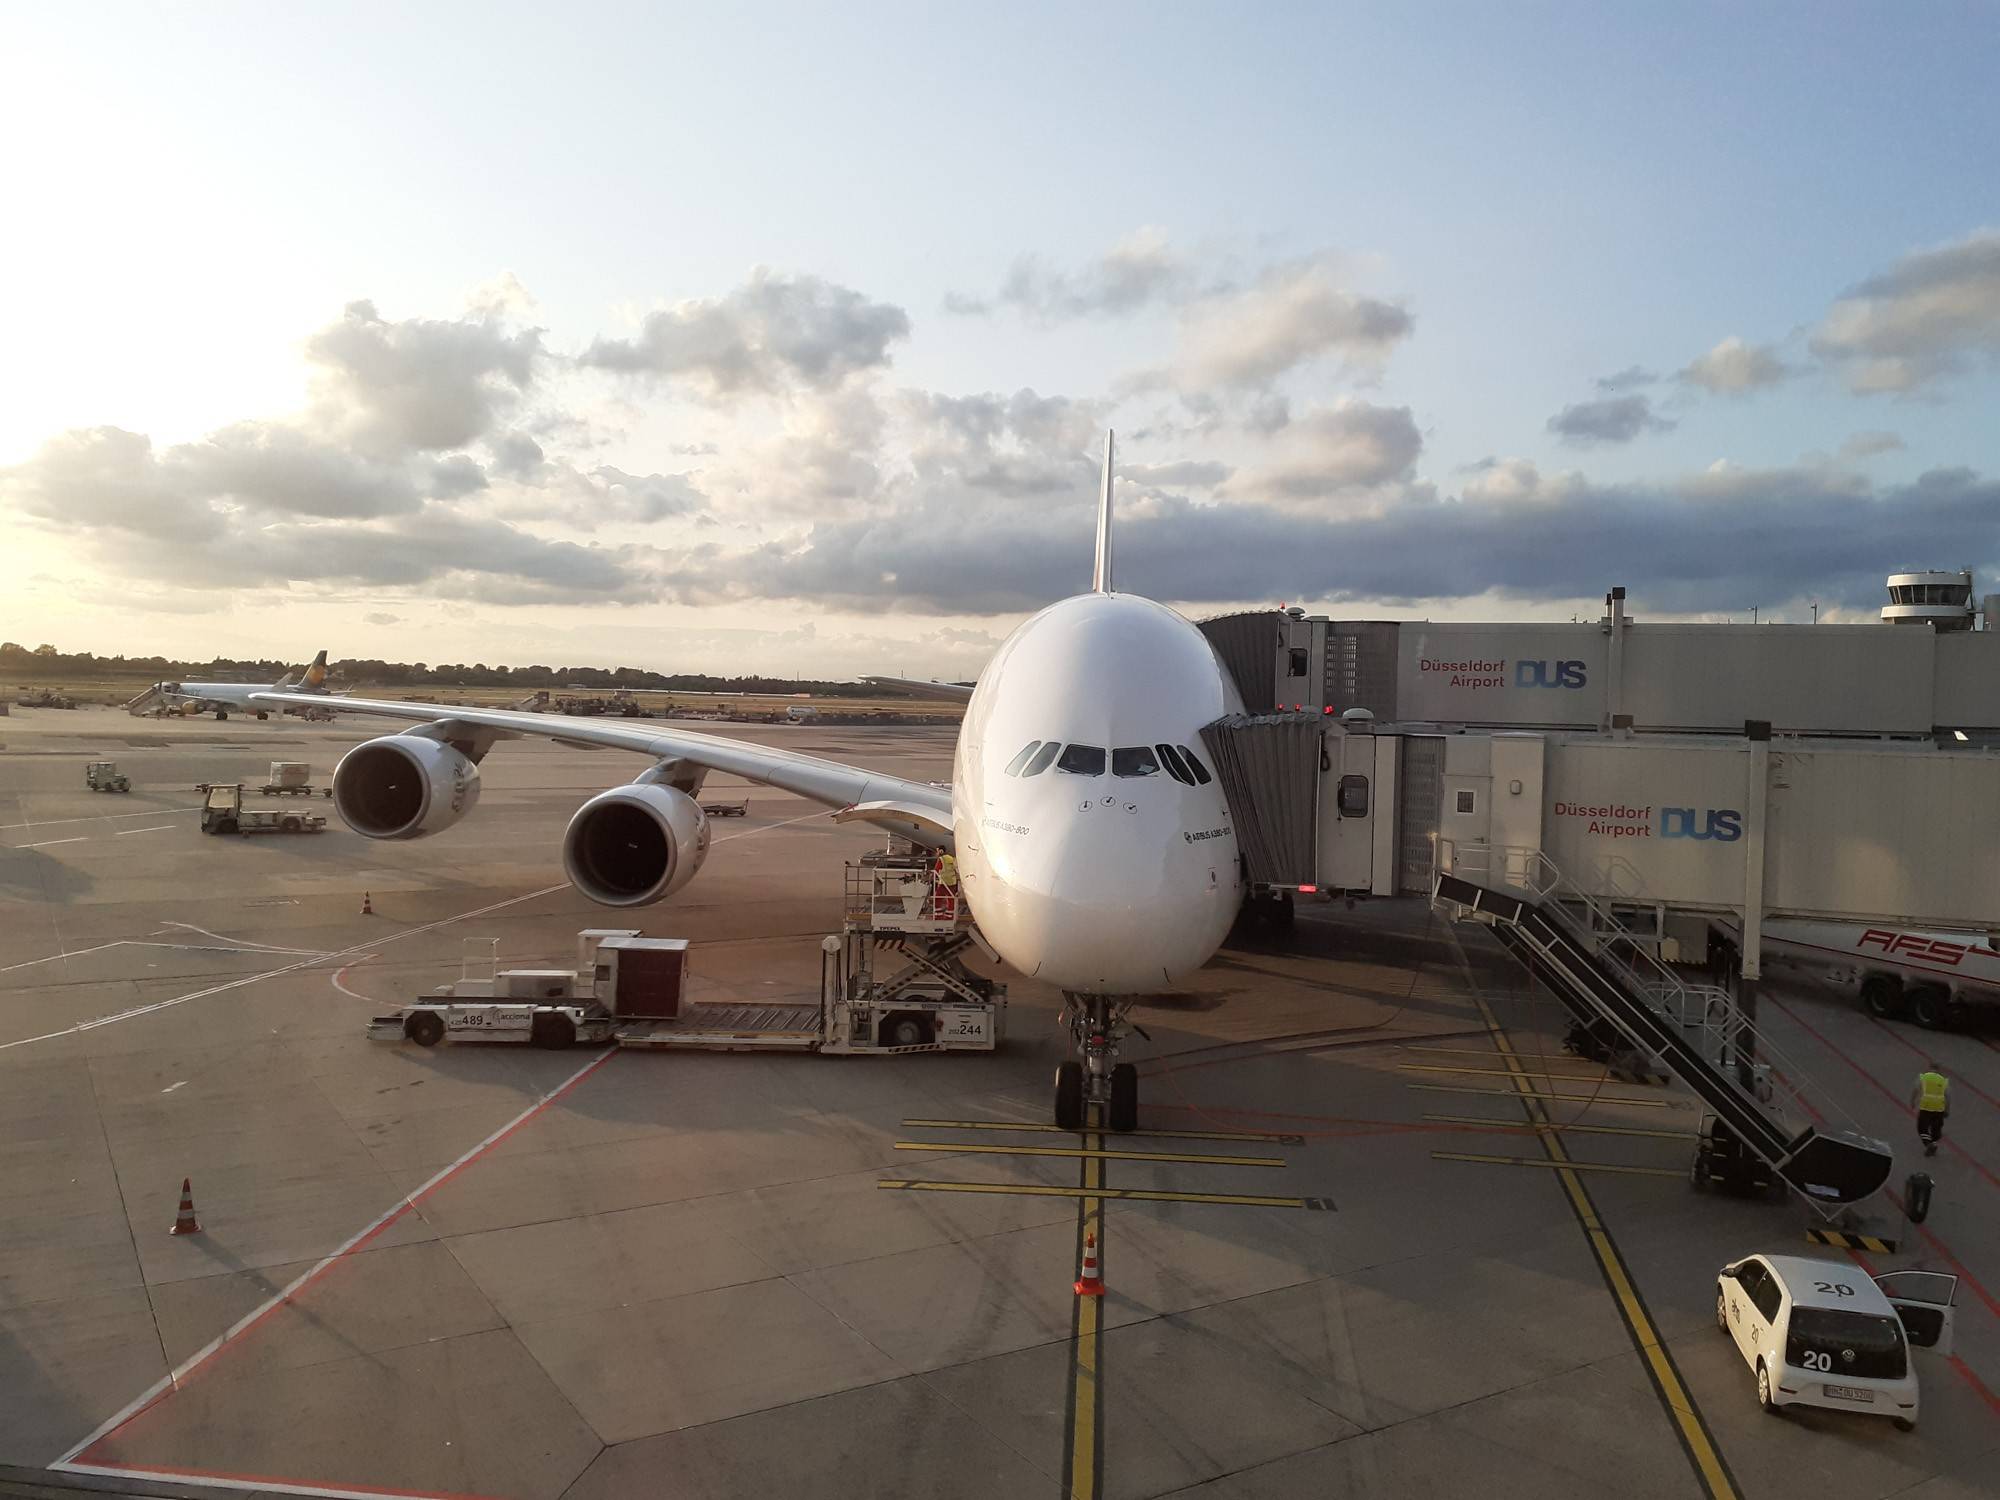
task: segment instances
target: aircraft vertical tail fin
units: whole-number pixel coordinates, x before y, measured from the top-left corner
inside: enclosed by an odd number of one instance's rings
[[[1112,510],[1114,471],[1114,450],[1115,434],[1107,429],[1102,478],[1102,485],[1096,537],[1096,561],[1092,588],[1095,593],[1113,592],[1112,525]]]
[[[300,683],[301,690],[315,691],[324,687],[327,674],[327,651],[322,647],[318,652],[313,662],[306,670]]]

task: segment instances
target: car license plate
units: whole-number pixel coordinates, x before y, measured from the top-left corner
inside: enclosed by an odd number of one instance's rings
[[[1873,1403],[1874,1394],[1871,1390],[1828,1384],[1824,1388],[1828,1397],[1845,1399],[1867,1403]]]

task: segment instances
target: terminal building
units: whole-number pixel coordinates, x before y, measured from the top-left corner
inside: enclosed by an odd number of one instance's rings
[[[1731,734],[1752,720],[1769,722],[1777,736],[1848,736],[2000,744],[2000,594],[1986,595],[1983,612],[1975,609],[1970,571],[1894,573],[1881,625],[1650,623],[1631,617],[1622,587],[1608,593],[1604,616],[1593,622],[1502,624],[1335,620],[1293,608],[1220,617],[1201,625],[1236,678],[1249,713],[1366,711],[1378,720],[1410,725]]]
[[[2000,920],[2000,594],[1975,613],[1970,573],[1893,574],[1883,624],[1834,626],[1639,624],[1615,588],[1595,623],[1502,625],[1330,620],[1289,609],[1221,617],[1202,626],[1239,685],[1248,712],[1211,723],[1201,736],[1227,796],[1255,909],[1288,918],[1294,897],[1428,895],[1441,909],[1486,923],[1571,1010],[1573,1046],[1680,1077],[1706,1104],[1729,1139],[1746,1147],[1825,1217],[1871,1198],[1890,1173],[1890,1147],[1835,1125],[1839,1101],[1822,1095],[1811,1123],[1773,1101],[1773,1048],[1755,1027],[1766,921],[1812,921],[1991,935]]]

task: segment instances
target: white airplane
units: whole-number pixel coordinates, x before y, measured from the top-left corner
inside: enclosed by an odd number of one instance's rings
[[[267,717],[269,711],[258,708],[238,695],[245,693],[291,691],[323,698],[328,695],[324,685],[327,677],[326,650],[322,648],[295,684],[293,674],[288,673],[272,685],[230,683],[164,682],[155,685],[157,691],[169,700],[191,703],[200,711],[213,710],[218,719],[227,720],[229,707],[239,705],[252,708],[260,719]],[[293,708],[287,705],[286,712],[294,712]]]
[[[1088,1101],[1105,1105],[1114,1130],[1136,1125],[1136,1070],[1114,1059],[1133,1002],[1172,987],[1207,962],[1228,933],[1244,894],[1230,808],[1199,747],[1202,726],[1243,707],[1233,682],[1204,635],[1169,607],[1112,588],[1113,440],[1107,434],[1092,589],[1031,616],[1002,644],[971,691],[948,788],[683,728],[345,697],[342,712],[419,722],[350,750],[334,772],[334,804],[348,826],[369,838],[408,839],[439,833],[469,812],[479,799],[479,762],[498,739],[537,735],[573,745],[636,750],[657,762],[631,783],[591,797],[568,823],[561,848],[567,876],[589,899],[617,908],[653,903],[683,888],[707,857],[710,830],[696,798],[708,771],[736,775],[829,805],[836,820],[870,822],[956,856],[964,898],[983,937],[1012,968],[1063,991],[1066,1019],[1082,1058],[1057,1068],[1055,1122],[1067,1130],[1083,1126]],[[233,700],[252,707],[313,702],[299,693],[242,686]]]

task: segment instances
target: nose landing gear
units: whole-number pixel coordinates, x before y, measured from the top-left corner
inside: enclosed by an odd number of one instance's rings
[[[1137,1125],[1138,1080],[1135,1065],[1114,1061],[1134,998],[1066,993],[1063,1015],[1082,1059],[1066,1061],[1057,1067],[1054,1094],[1054,1121],[1059,1129],[1077,1131],[1085,1128],[1089,1104],[1101,1105],[1105,1122],[1113,1132],[1131,1132]]]

